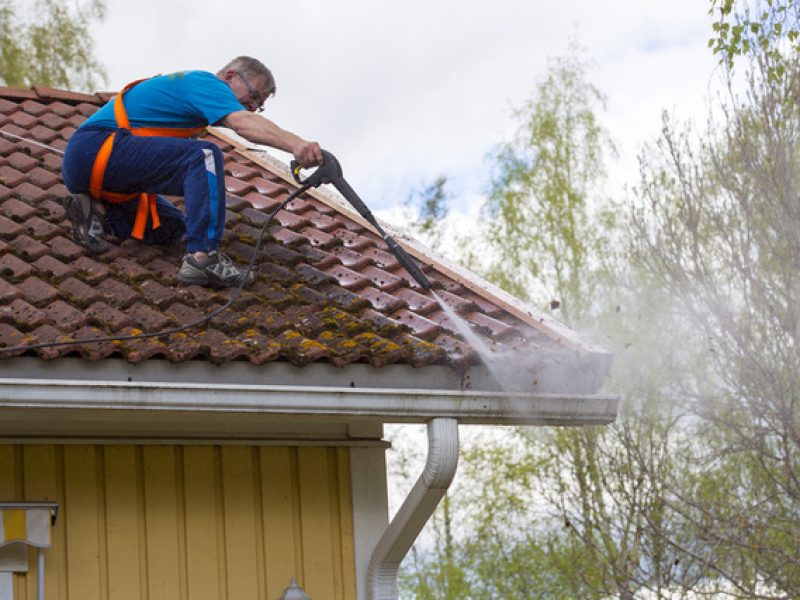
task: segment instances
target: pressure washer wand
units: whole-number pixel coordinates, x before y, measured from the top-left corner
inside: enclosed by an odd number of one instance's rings
[[[432,290],[432,285],[419,266],[403,248],[390,236],[385,232],[369,209],[343,177],[342,168],[338,161],[330,152],[322,150],[324,161],[308,178],[302,180],[299,175],[301,167],[295,160],[289,164],[294,178],[299,184],[316,187],[323,183],[331,183],[354,208],[357,212],[373,226],[383,238],[389,249],[414,280],[425,290]]]

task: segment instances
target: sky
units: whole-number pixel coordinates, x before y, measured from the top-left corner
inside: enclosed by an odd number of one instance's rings
[[[97,54],[107,70],[109,91],[147,75],[190,69],[217,70],[240,53],[260,58],[276,75],[278,94],[267,102],[265,116],[307,139],[316,140],[338,157],[348,181],[378,214],[392,214],[410,194],[443,173],[450,180],[451,212],[475,217],[489,180],[488,152],[512,136],[516,125],[511,111],[531,97],[546,71],[548,58],[564,55],[572,36],[585,48],[585,57],[594,62],[588,78],[607,95],[607,109],[599,115],[620,153],[612,168],[611,193],[618,193],[624,183],[636,183],[636,156],[642,144],[658,135],[663,109],[682,119],[704,119],[710,82],[716,69],[716,60],[706,45],[711,31],[707,0],[638,0],[547,2],[536,0],[495,0],[491,2],[466,2],[462,0],[409,0],[390,2],[378,0],[226,0],[107,0],[106,20],[93,26]],[[275,155],[287,161],[289,156],[275,150]]]

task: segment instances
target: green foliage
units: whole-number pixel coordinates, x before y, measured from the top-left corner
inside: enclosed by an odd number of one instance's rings
[[[792,0],[767,0],[755,3],[744,0],[711,0],[711,7],[708,13],[716,18],[712,24],[713,36],[709,41],[709,46],[727,68],[732,69],[737,58],[749,56],[760,55],[770,62],[769,76],[771,82],[776,82],[782,78],[785,67],[783,58],[787,53],[796,54],[800,48],[800,4]]]
[[[750,598],[761,586],[779,597],[800,597],[800,564],[794,557],[800,535],[800,488],[796,479],[800,469],[800,421],[796,404],[800,394],[800,247],[797,191],[800,187],[800,106],[794,101],[800,93],[798,57],[786,61],[784,73],[778,80],[769,63],[756,57],[744,101],[733,100],[723,107],[723,120],[698,142],[666,119],[661,140],[643,159],[642,204],[633,217],[635,259],[671,298],[695,331],[688,343],[703,343],[713,375],[705,389],[698,389],[691,409],[705,424],[702,446],[686,448],[694,464],[684,479],[693,486],[671,503],[700,543],[680,545],[681,550],[696,557],[713,549],[712,564],[717,577]]]
[[[439,249],[444,234],[443,229],[443,224],[449,213],[448,203],[451,197],[447,189],[447,176],[439,175],[431,183],[423,185],[421,189],[410,194],[405,205],[416,208],[416,214],[412,219],[411,228],[414,233],[420,236],[434,249]]]
[[[94,45],[90,33],[91,22],[103,19],[105,8],[104,0],[87,0],[81,4],[69,3],[65,0],[38,0],[32,5],[25,5],[18,0],[0,0],[0,79],[6,85],[14,87],[27,87],[33,84],[77,90],[94,91],[98,79],[105,82],[105,73],[100,63],[93,57]]]
[[[589,255],[599,242],[589,224],[591,194],[604,175],[604,158],[614,149],[595,116],[595,110],[604,106],[604,95],[587,80],[588,65],[573,46],[567,56],[552,60],[547,74],[539,84],[533,98],[515,113],[520,125],[513,141],[502,145],[493,153],[494,173],[484,211],[488,225],[486,238],[493,251],[487,278],[518,297],[530,299],[543,294],[558,298],[562,307],[562,317],[567,321],[584,310],[586,298],[590,297],[589,280],[585,275],[590,265]]]

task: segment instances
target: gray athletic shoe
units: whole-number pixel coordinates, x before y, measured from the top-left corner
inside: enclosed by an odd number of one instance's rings
[[[86,194],[73,194],[64,198],[62,202],[72,226],[72,236],[75,242],[85,247],[92,253],[99,254],[108,250],[109,246],[102,238],[104,232],[101,215],[97,207],[97,202]]]
[[[217,288],[237,287],[243,283],[244,288],[253,283],[255,277],[253,273],[239,268],[234,265],[229,257],[219,251],[211,251],[205,260],[199,261],[189,254],[184,256],[181,268],[177,276],[179,282],[188,285],[196,284],[201,286]]]

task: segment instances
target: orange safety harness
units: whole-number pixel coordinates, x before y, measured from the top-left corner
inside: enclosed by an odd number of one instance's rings
[[[141,193],[123,194],[103,190],[103,181],[106,167],[112,152],[116,133],[112,132],[104,141],[93,163],[90,181],[90,194],[93,198],[113,203],[119,203],[129,201],[139,197],[139,202],[131,236],[141,241],[145,231],[148,213],[151,215],[153,229],[160,227],[160,221],[156,207],[156,194]],[[184,128],[158,127],[131,127],[123,101],[123,96],[129,89],[147,79],[141,79],[126,85],[114,98],[114,114],[118,128],[130,131],[132,135],[141,136],[174,137],[186,138],[194,136],[204,131],[206,127]]]

